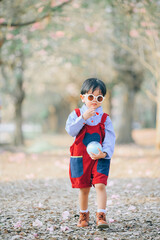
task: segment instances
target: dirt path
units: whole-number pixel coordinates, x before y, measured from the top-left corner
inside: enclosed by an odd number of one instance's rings
[[[68,240],[75,239],[91,239],[98,240],[105,239],[110,240],[117,239],[126,240],[131,239],[135,240],[148,239],[160,240],[160,230],[159,226],[160,218],[160,179],[138,178],[136,179],[109,179],[107,190],[108,196],[107,218],[110,226],[109,229],[101,231],[96,228],[95,222],[96,202],[95,189],[92,188],[89,201],[90,219],[90,227],[83,229],[77,228],[76,225],[78,218],[78,190],[70,188],[70,184],[67,179],[37,180],[20,181],[9,183],[1,183],[0,186],[0,216],[0,239],[5,240],[24,239],[28,240],[35,239],[43,240],[68,239]],[[64,221],[62,216],[66,210],[69,212],[69,218]]]
[[[112,161],[107,189],[108,198],[107,205],[107,217],[109,224],[108,230],[99,231],[96,227],[95,223],[96,203],[95,189],[92,187],[89,201],[90,219],[90,226],[85,229],[80,229],[76,227],[79,212],[78,205],[78,189],[72,189],[68,177],[69,151],[69,145],[72,143],[73,139],[66,135],[50,136],[45,136],[41,139],[37,139],[33,142],[27,142],[25,150],[12,148],[10,150],[0,147],[0,240],[15,240],[22,239],[29,240],[36,239],[41,240],[70,239],[111,240],[132,240],[160,239],[160,156],[160,152],[156,151],[153,145],[155,138],[155,131],[146,131],[134,132],[134,138],[139,145],[133,144],[130,145],[116,146],[114,155]],[[69,214],[68,219],[64,219],[67,215],[65,214]]]

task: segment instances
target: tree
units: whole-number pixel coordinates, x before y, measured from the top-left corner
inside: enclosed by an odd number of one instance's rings
[[[152,2],[150,1],[133,2],[129,1],[116,1],[116,10],[117,16],[122,17],[123,15],[123,21],[132,27],[129,33],[130,36],[129,41],[121,36],[121,38],[111,37],[112,41],[122,48],[134,57],[141,65],[145,69],[150,72],[156,81],[157,91],[157,95],[156,99],[157,107],[156,130],[156,145],[157,149],[160,149],[160,71],[159,67],[160,57],[160,36],[158,31],[160,22],[159,17],[159,13],[160,7],[157,1]],[[155,98],[150,90],[149,96],[152,96],[152,99]],[[123,23],[122,26],[123,29]]]
[[[41,31],[48,27],[52,14],[61,10],[63,6],[67,4],[71,0],[53,1],[50,4],[50,1],[39,3],[35,0],[34,3],[28,1],[24,1],[20,5],[18,0],[11,3],[8,1],[1,1],[0,4],[3,10],[3,17],[0,18],[0,25],[1,29],[0,36],[0,46],[1,58],[0,63],[1,65],[2,75],[4,79],[2,87],[7,93],[12,95],[15,105],[15,121],[16,125],[15,136],[15,141],[16,145],[23,144],[23,139],[22,124],[23,120],[22,115],[22,104],[25,97],[24,82],[24,76],[23,72],[25,67],[24,62],[26,57],[29,53],[29,47],[28,40],[35,37],[34,31],[37,30]],[[28,26],[32,25],[31,34],[28,27]],[[27,15],[31,19],[33,20],[28,20]],[[11,75],[9,77],[8,71]],[[4,58],[5,55],[6,61]],[[10,59],[10,61],[7,60]]]

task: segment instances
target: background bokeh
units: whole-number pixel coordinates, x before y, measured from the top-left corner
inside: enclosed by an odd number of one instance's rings
[[[159,66],[160,60],[160,22],[159,18],[160,6],[160,1],[138,0],[127,1],[91,0],[86,1],[73,0],[28,0],[20,1],[0,0],[0,7],[0,117],[1,121],[0,128],[0,139],[1,159],[7,163],[9,151],[19,151],[25,154],[36,154],[60,149],[62,155],[64,149],[69,149],[69,145],[73,140],[65,133],[65,122],[70,112],[75,108],[82,106],[79,96],[81,86],[84,80],[90,77],[97,77],[104,81],[108,90],[106,99],[103,105],[104,111],[110,114],[117,137],[116,146],[123,143],[125,147],[123,153],[132,151],[135,146],[143,147],[153,154],[159,154],[160,144],[160,70]],[[16,158],[22,160],[27,156],[22,154]],[[38,158],[34,155],[30,159]],[[13,162],[17,160],[11,156]],[[127,151],[127,146],[132,149]],[[144,152],[147,157],[148,152]]]

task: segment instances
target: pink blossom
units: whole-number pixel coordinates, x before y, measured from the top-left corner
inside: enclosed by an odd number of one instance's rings
[[[61,167],[60,168],[65,170],[68,169],[68,164],[65,164],[58,161],[56,161],[55,164],[57,167]]]
[[[19,221],[18,222],[14,224],[14,228],[18,228],[22,227],[22,223],[23,222]]]
[[[73,7],[77,9],[80,8],[80,4],[79,4],[75,2],[72,4]]]
[[[113,199],[118,199],[120,196],[117,194],[113,195],[110,197]]]
[[[38,160],[38,156],[36,154],[32,154],[31,157],[32,160]]]
[[[36,238],[39,236],[37,235],[39,234],[35,233],[32,235]]]
[[[47,229],[50,233],[51,234],[52,234],[54,229],[53,230],[53,226],[48,227]]]
[[[41,227],[43,224],[40,220],[36,219],[34,223],[33,221],[33,226],[36,227]]]
[[[93,33],[97,31],[98,30],[97,26],[93,26],[85,25],[85,31],[89,33]]]
[[[43,208],[43,204],[39,202],[38,207],[39,208]]]
[[[14,154],[9,157],[9,161],[12,162],[20,163],[24,161],[25,161],[25,154],[23,153],[16,153],[18,154]]]
[[[56,39],[64,37],[65,33],[62,31],[58,31],[54,33],[52,33],[50,34],[51,38]]]
[[[109,181],[108,184],[108,186],[113,186],[114,184],[114,182],[113,181]]]
[[[144,27],[153,27],[155,24],[152,22],[147,22],[143,21],[142,23],[141,21],[141,26]]]
[[[0,24],[5,22],[5,19],[4,18],[0,18]]]
[[[40,7],[38,10],[38,13],[41,13],[43,11],[44,7]]]
[[[111,218],[109,219],[109,223],[112,223],[116,221],[117,220],[115,220]]]
[[[125,186],[128,188],[132,187],[132,184],[130,183]]]
[[[135,206],[131,206],[127,209],[130,211],[135,211],[136,209],[136,207]]]
[[[130,36],[134,38],[138,38],[139,36],[139,34],[137,30],[134,29],[130,31]]]
[[[148,170],[144,173],[148,176],[149,176],[153,173],[149,170]]]
[[[62,214],[63,220],[67,220],[69,218],[70,214],[68,211],[64,211]]]
[[[140,8],[139,11],[141,13],[146,13],[146,9],[144,8]]]
[[[46,56],[47,54],[47,53],[44,49],[40,49],[42,50],[38,51],[38,54],[41,56]]]
[[[57,4],[55,0],[53,0],[51,3],[51,7],[53,7],[57,6]]]
[[[32,173],[28,174],[26,174],[26,178],[28,179],[32,179],[36,176]]]
[[[30,30],[32,32],[36,31],[37,30],[42,30],[44,28],[42,24],[43,23],[37,22],[33,24]]]
[[[134,11],[134,12],[141,13],[146,13],[146,9],[144,8],[136,8],[135,6]]]
[[[132,168],[131,170],[130,168],[128,171],[128,174],[132,174],[133,172]]]
[[[66,34],[62,31],[57,31],[56,33],[56,37],[59,38],[65,37],[63,36]]]
[[[8,30],[11,31],[15,29],[15,27],[8,27]]]
[[[112,205],[113,204],[112,200],[107,200],[107,205]]]
[[[156,37],[158,37],[158,32],[155,30],[146,30],[145,33],[146,31],[146,35]]]
[[[14,37],[14,35],[10,33],[7,33],[6,36],[7,41],[8,40],[12,40]]]
[[[54,7],[59,5],[65,2],[68,2],[70,0],[58,0],[60,1],[53,0],[51,3],[51,7]]]
[[[69,227],[67,226],[61,226],[61,231],[64,232],[69,230]]]

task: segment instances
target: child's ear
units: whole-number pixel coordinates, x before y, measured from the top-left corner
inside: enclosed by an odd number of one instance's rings
[[[80,93],[80,97],[82,101],[83,103],[84,101],[85,96],[81,94]]]

